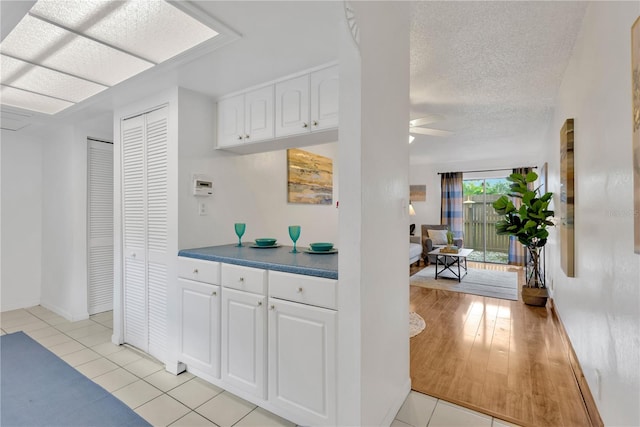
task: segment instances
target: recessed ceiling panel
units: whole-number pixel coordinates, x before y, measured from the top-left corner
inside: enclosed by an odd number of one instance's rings
[[[127,2],[100,0],[41,0],[32,8],[31,12],[63,26],[132,53],[156,63],[162,62],[203,42],[217,36],[217,32],[164,1],[131,1]]]
[[[60,28],[27,15],[5,39],[0,46],[0,52],[22,59],[84,78],[105,85],[112,86],[153,66],[152,64],[89,39],[79,36]]]
[[[39,93],[73,102],[79,102],[102,91],[107,87],[59,72],[53,71],[49,69],[37,66],[3,55],[0,55],[0,78],[3,84],[17,88]]]
[[[10,87],[4,86],[0,86],[0,97],[3,105],[11,106],[28,110],[49,114],[54,114],[66,108],[70,107],[73,103],[56,99]]]

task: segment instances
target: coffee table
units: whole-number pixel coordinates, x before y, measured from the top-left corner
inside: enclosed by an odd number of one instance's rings
[[[443,278],[456,279],[456,277],[460,283],[462,278],[467,274],[467,256],[473,252],[473,249],[461,248],[458,253],[440,253],[441,248],[438,248],[428,253],[430,255],[435,255],[436,257],[435,279],[438,279],[439,275]],[[442,273],[448,270],[455,276],[453,277],[442,276]],[[463,261],[462,270],[461,267],[461,261]],[[457,267],[457,272],[455,268],[455,267]]]

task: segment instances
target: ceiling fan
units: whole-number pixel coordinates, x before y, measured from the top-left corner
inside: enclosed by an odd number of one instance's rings
[[[435,136],[448,136],[453,134],[453,132],[449,131],[430,128],[423,126],[444,120],[443,116],[435,114],[431,114],[421,118],[412,120],[409,123],[409,130],[410,134],[417,134]],[[410,143],[413,142],[414,137],[410,135]]]

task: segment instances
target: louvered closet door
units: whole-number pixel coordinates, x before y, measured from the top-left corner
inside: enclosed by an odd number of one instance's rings
[[[146,175],[144,154],[145,150],[145,116],[139,116],[121,121],[122,143],[122,167],[123,251],[123,292],[124,338],[126,342],[148,352],[148,328],[146,256]]]
[[[88,310],[90,315],[113,309],[113,184],[113,145],[110,143],[92,140],[88,140]]]
[[[146,122],[146,134],[147,138],[146,151],[147,193],[147,236],[148,258],[148,297],[149,353],[163,361],[166,350],[167,289],[168,235],[168,225],[167,221],[168,201],[167,163],[168,122],[167,107],[145,114]]]

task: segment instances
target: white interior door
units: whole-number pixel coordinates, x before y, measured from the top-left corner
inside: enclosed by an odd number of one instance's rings
[[[145,202],[146,174],[144,156],[145,148],[145,119],[143,115],[124,120],[121,124],[122,138],[122,169],[123,249],[123,300],[124,341],[148,352],[148,330],[146,252],[146,206]]]
[[[163,361],[166,353],[167,319],[167,269],[168,257],[176,255],[168,253],[168,173],[167,169],[168,155],[168,117],[167,108],[162,108],[145,114],[146,152],[146,175],[147,227],[146,239],[147,254],[148,306],[148,352]]]
[[[95,314],[113,309],[113,217],[113,143],[88,139],[88,308],[89,314]]]
[[[166,339],[167,333],[167,265],[170,254],[168,248],[168,109],[165,107],[122,121],[122,166],[123,248],[124,340],[163,361],[167,351]]]

